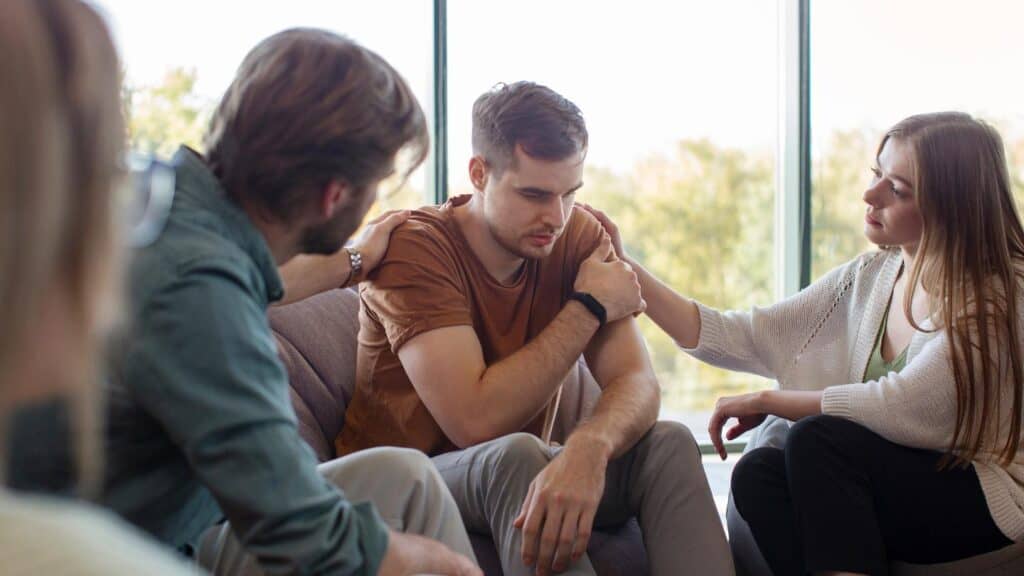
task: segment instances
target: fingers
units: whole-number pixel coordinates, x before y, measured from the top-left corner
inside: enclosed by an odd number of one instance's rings
[[[576,532],[576,538],[573,546],[572,561],[574,562],[580,559],[587,550],[596,512],[596,506],[586,506],[582,511],[580,515]]]
[[[638,317],[644,313],[647,308],[647,304],[645,299],[641,298],[640,303],[639,309],[633,313],[633,317]]]
[[[554,554],[559,544],[560,534],[562,530],[562,524],[564,520],[564,511],[553,507],[547,510],[543,528],[539,541],[539,549],[536,559],[535,573],[539,576],[545,576],[550,573],[552,567]]]
[[[733,440],[742,434],[758,425],[757,421],[746,418],[738,418],[737,424],[728,429],[726,433],[726,440]]]
[[[522,557],[523,561],[526,566],[532,566],[536,563],[539,547],[539,541],[543,525],[545,521],[545,512],[543,502],[539,501],[534,497],[526,514],[522,530],[523,534],[522,539]]]
[[[535,484],[531,482],[529,486],[528,492],[524,500],[519,514],[513,522],[513,526],[518,529],[522,529],[529,509],[531,509],[533,497],[535,493]]]
[[[396,211],[387,212],[370,223],[389,235],[396,227],[407,221],[411,214],[411,211],[407,210]]]
[[[725,435],[725,440],[733,440],[740,435],[748,430],[750,426],[745,426],[740,422],[727,429]]]
[[[611,220],[604,212],[585,203],[580,205],[588,212],[596,218],[606,230],[610,232],[614,230],[615,225]]]
[[[561,529],[558,536],[552,563],[551,565],[554,572],[559,573],[564,571],[568,568],[570,561],[575,560],[573,553],[579,524],[580,510],[569,510],[563,518]]]
[[[721,431],[728,417],[723,414],[720,406],[717,406],[710,419],[708,430],[712,443],[722,460],[725,460],[727,455],[721,437]]]

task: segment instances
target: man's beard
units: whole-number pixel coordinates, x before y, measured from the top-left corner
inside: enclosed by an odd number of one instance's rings
[[[300,253],[329,255],[338,251],[358,228],[362,220],[362,215],[355,214],[356,210],[351,206],[346,206],[338,211],[335,217],[323,223],[305,230],[300,242]]]
[[[509,239],[504,236],[499,226],[489,221],[488,220],[487,225],[492,236],[495,240],[503,249],[517,257],[532,260],[538,260],[547,256],[547,252],[540,250],[545,253],[539,256],[536,252],[524,251],[514,239]]]

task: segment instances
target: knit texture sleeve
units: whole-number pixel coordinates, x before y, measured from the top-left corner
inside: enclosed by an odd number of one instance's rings
[[[806,343],[813,339],[817,330],[834,315],[841,298],[844,280],[850,278],[860,263],[861,257],[836,268],[800,292],[769,307],[755,307],[748,311],[719,311],[698,303],[702,328],[696,348],[681,348],[698,359],[718,367],[757,374],[764,377],[778,379],[786,362],[792,360]]]

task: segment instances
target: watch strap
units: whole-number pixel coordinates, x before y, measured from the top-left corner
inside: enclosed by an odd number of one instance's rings
[[[594,297],[590,294],[585,292],[575,291],[570,294],[570,299],[578,301],[582,304],[596,317],[599,322],[600,326],[605,325],[607,318],[607,313],[605,307]]]
[[[352,283],[353,279],[358,278],[363,269],[362,260],[362,255],[359,251],[349,247],[344,247],[343,249],[348,255],[350,268],[348,276],[344,285],[347,286]]]

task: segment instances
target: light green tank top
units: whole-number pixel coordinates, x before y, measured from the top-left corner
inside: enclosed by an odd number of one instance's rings
[[[883,338],[887,324],[889,312],[889,305],[887,307],[875,339],[875,344],[867,365],[864,375],[863,380],[865,382],[876,380],[886,375],[891,372],[898,372],[902,370],[906,363],[906,358],[909,345],[904,348],[899,355],[890,362],[886,362],[883,358],[881,353]]]

